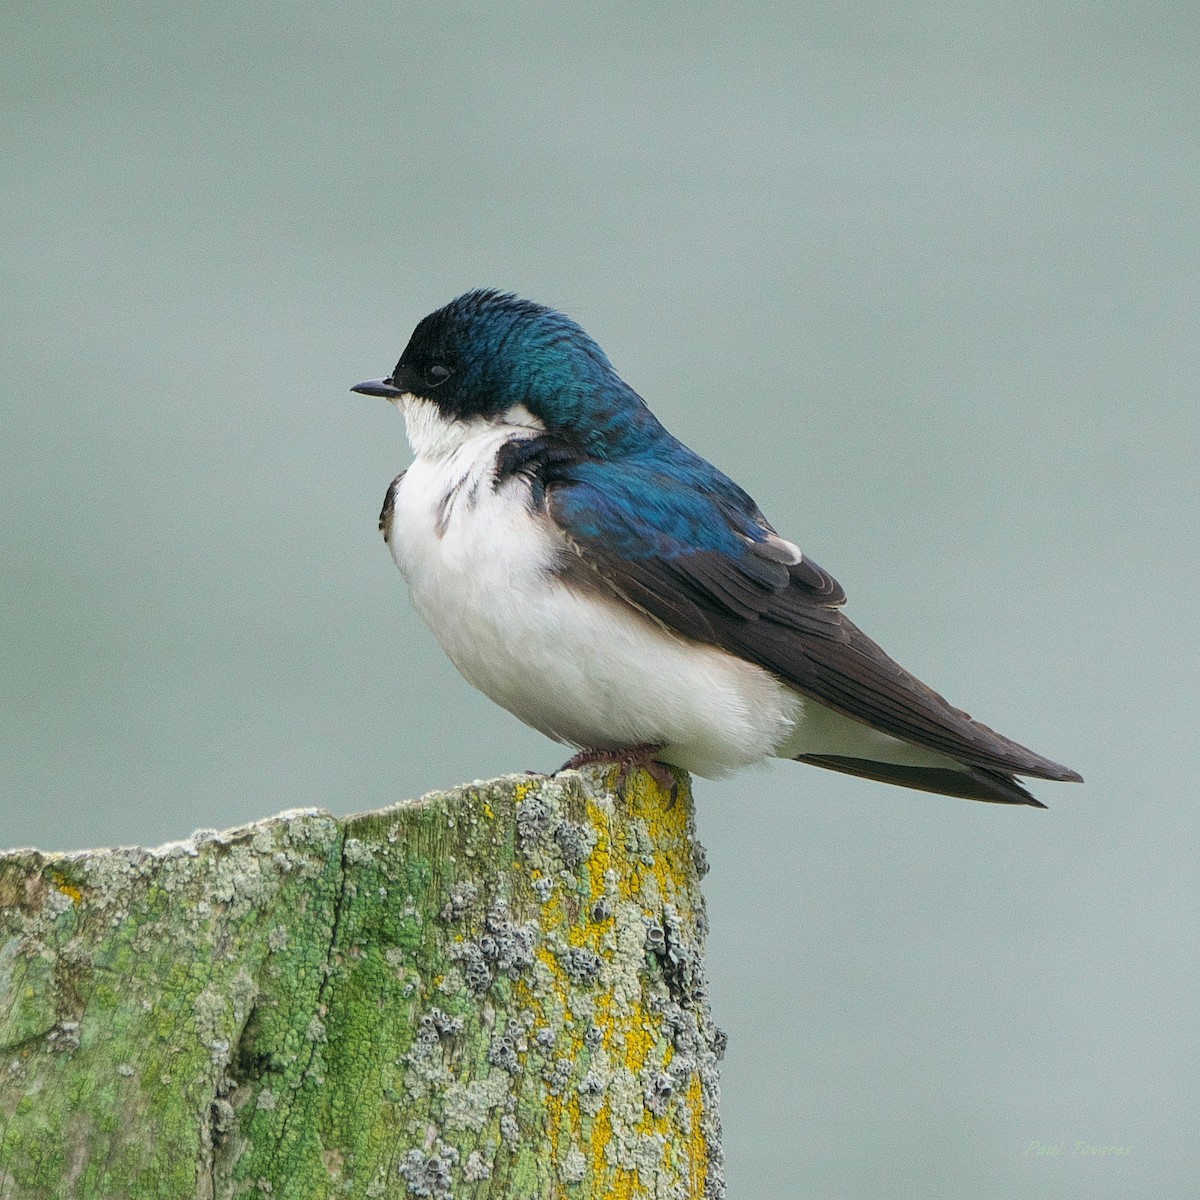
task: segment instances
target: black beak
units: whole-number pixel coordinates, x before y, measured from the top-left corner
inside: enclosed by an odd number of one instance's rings
[[[404,394],[403,390],[394,386],[391,380],[372,380],[360,383],[352,387],[351,391],[362,394],[391,400]]]

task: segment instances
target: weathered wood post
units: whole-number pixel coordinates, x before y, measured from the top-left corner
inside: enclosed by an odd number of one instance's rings
[[[507,777],[340,820],[321,810],[297,811],[220,834],[209,831],[158,849],[116,849],[56,855],[20,850],[0,857],[0,1198],[287,1198],[714,1198],[723,1194],[715,1070],[722,1038],[709,1019],[703,965],[705,923],[690,791],[685,777],[674,801],[648,774],[590,770],[553,777]]]

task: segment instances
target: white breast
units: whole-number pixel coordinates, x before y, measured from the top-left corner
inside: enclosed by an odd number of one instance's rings
[[[802,701],[767,672],[724,652],[676,638],[628,607],[567,585],[553,571],[569,550],[543,516],[528,509],[528,483],[517,477],[495,488],[493,470],[497,449],[514,436],[535,436],[539,429],[521,413],[515,422],[446,423],[426,402],[405,401],[410,439],[419,455],[398,486],[387,534],[392,552],[409,585],[414,604],[464,678],[499,704],[547,736],[576,747],[618,749],[646,742],[665,746],[660,758],[710,778],[764,759],[793,732]]]

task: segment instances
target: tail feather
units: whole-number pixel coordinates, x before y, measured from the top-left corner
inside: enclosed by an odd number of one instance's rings
[[[986,768],[964,765],[959,769],[893,763],[830,754],[805,754],[795,756],[797,761],[849,774],[918,790],[993,803],[1013,804],[1042,808],[1046,807],[1021,786],[1013,776]]]

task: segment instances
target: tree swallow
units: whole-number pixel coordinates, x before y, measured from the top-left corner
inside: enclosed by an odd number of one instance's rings
[[[466,680],[534,729],[580,751],[567,766],[593,761],[663,763],[715,778],[775,755],[915,789],[986,801],[1042,807],[1014,776],[1078,782],[1082,776],[992,731],[947,701],[892,660],[844,615],[845,592],[835,579],[772,528],[749,494],[667,432],[583,328],[555,310],[494,290],[467,293],[421,320],[389,378],[357,384],[353,391],[388,399],[401,410],[415,460],[387,491],[379,525],[421,616]]]

